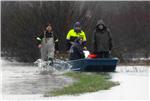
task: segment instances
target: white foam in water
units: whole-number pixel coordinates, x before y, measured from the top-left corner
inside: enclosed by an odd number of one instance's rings
[[[58,59],[54,60],[54,62],[53,66],[48,65],[51,63],[48,61],[44,61],[40,59],[38,59],[33,63],[38,67],[38,71],[41,73],[47,73],[45,74],[49,73],[58,74],[64,73],[70,71],[71,65],[65,61],[61,60]]]

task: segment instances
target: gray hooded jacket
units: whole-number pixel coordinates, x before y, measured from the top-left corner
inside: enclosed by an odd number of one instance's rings
[[[112,37],[109,29],[108,29],[103,21],[104,20],[99,20],[97,23],[96,27],[93,33],[92,42],[92,52],[95,53],[106,51],[111,51],[112,49]],[[102,29],[101,31],[98,27],[101,23],[104,27],[103,31]]]

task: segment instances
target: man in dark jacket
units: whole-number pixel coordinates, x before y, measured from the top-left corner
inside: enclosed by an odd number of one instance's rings
[[[85,57],[84,54],[82,46],[82,41],[83,43],[82,38],[77,38],[74,43],[71,47],[69,52],[70,54],[69,55],[69,59],[72,60],[80,59]]]
[[[40,48],[41,54],[41,59],[44,61],[51,61],[51,66],[53,64],[54,54],[55,51],[58,51],[58,37],[57,39],[56,34],[53,33],[52,25],[51,24],[47,24],[46,29],[44,32],[45,33],[43,33],[37,37],[36,38],[36,39],[38,43],[38,47]]]
[[[112,49],[112,37],[109,29],[108,29],[103,21],[104,20],[99,20],[97,23],[96,27],[93,33],[92,44],[93,48],[92,52],[93,50],[93,53],[97,55],[97,58],[106,58],[110,56],[110,53]]]

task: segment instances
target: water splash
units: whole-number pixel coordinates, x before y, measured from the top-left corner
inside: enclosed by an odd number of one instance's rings
[[[40,59],[37,59],[34,63],[38,68],[38,72],[41,74],[62,74],[66,72],[71,71],[71,65],[66,61],[65,61],[58,59],[54,60],[54,62],[53,66],[49,65],[50,63],[50,61],[44,61]]]
[[[8,95],[10,94],[14,95],[25,94],[44,94],[45,92],[49,92],[55,90],[53,89],[62,88],[65,86],[70,84],[75,81],[71,78],[66,76],[64,76],[60,74],[61,72],[52,71],[44,70],[44,69],[40,71],[40,68],[37,66],[29,65],[25,63],[15,62],[15,61],[13,62],[6,60],[2,58],[1,60],[0,58],[1,66],[3,68],[0,68],[2,72],[0,76],[1,76],[2,80],[2,82],[0,82],[0,85],[2,85],[1,90],[2,88],[2,92],[4,95]],[[37,60],[35,64],[38,65]],[[41,75],[41,74],[45,74],[46,75]],[[43,64],[38,64],[41,65]],[[48,74],[50,75],[47,75]]]

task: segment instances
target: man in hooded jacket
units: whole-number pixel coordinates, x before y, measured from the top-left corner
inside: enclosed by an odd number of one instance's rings
[[[97,56],[97,58],[108,58],[110,55],[111,49],[112,51],[112,45],[113,47],[112,42],[112,37],[110,31],[106,26],[103,20],[99,20],[97,23],[96,27],[93,33],[92,42],[92,53],[96,54]]]
[[[78,37],[80,38],[75,39],[75,41],[71,47],[69,53],[70,53],[69,56],[69,60],[72,60],[81,59],[85,57],[82,47],[82,42],[83,42],[82,38]]]

